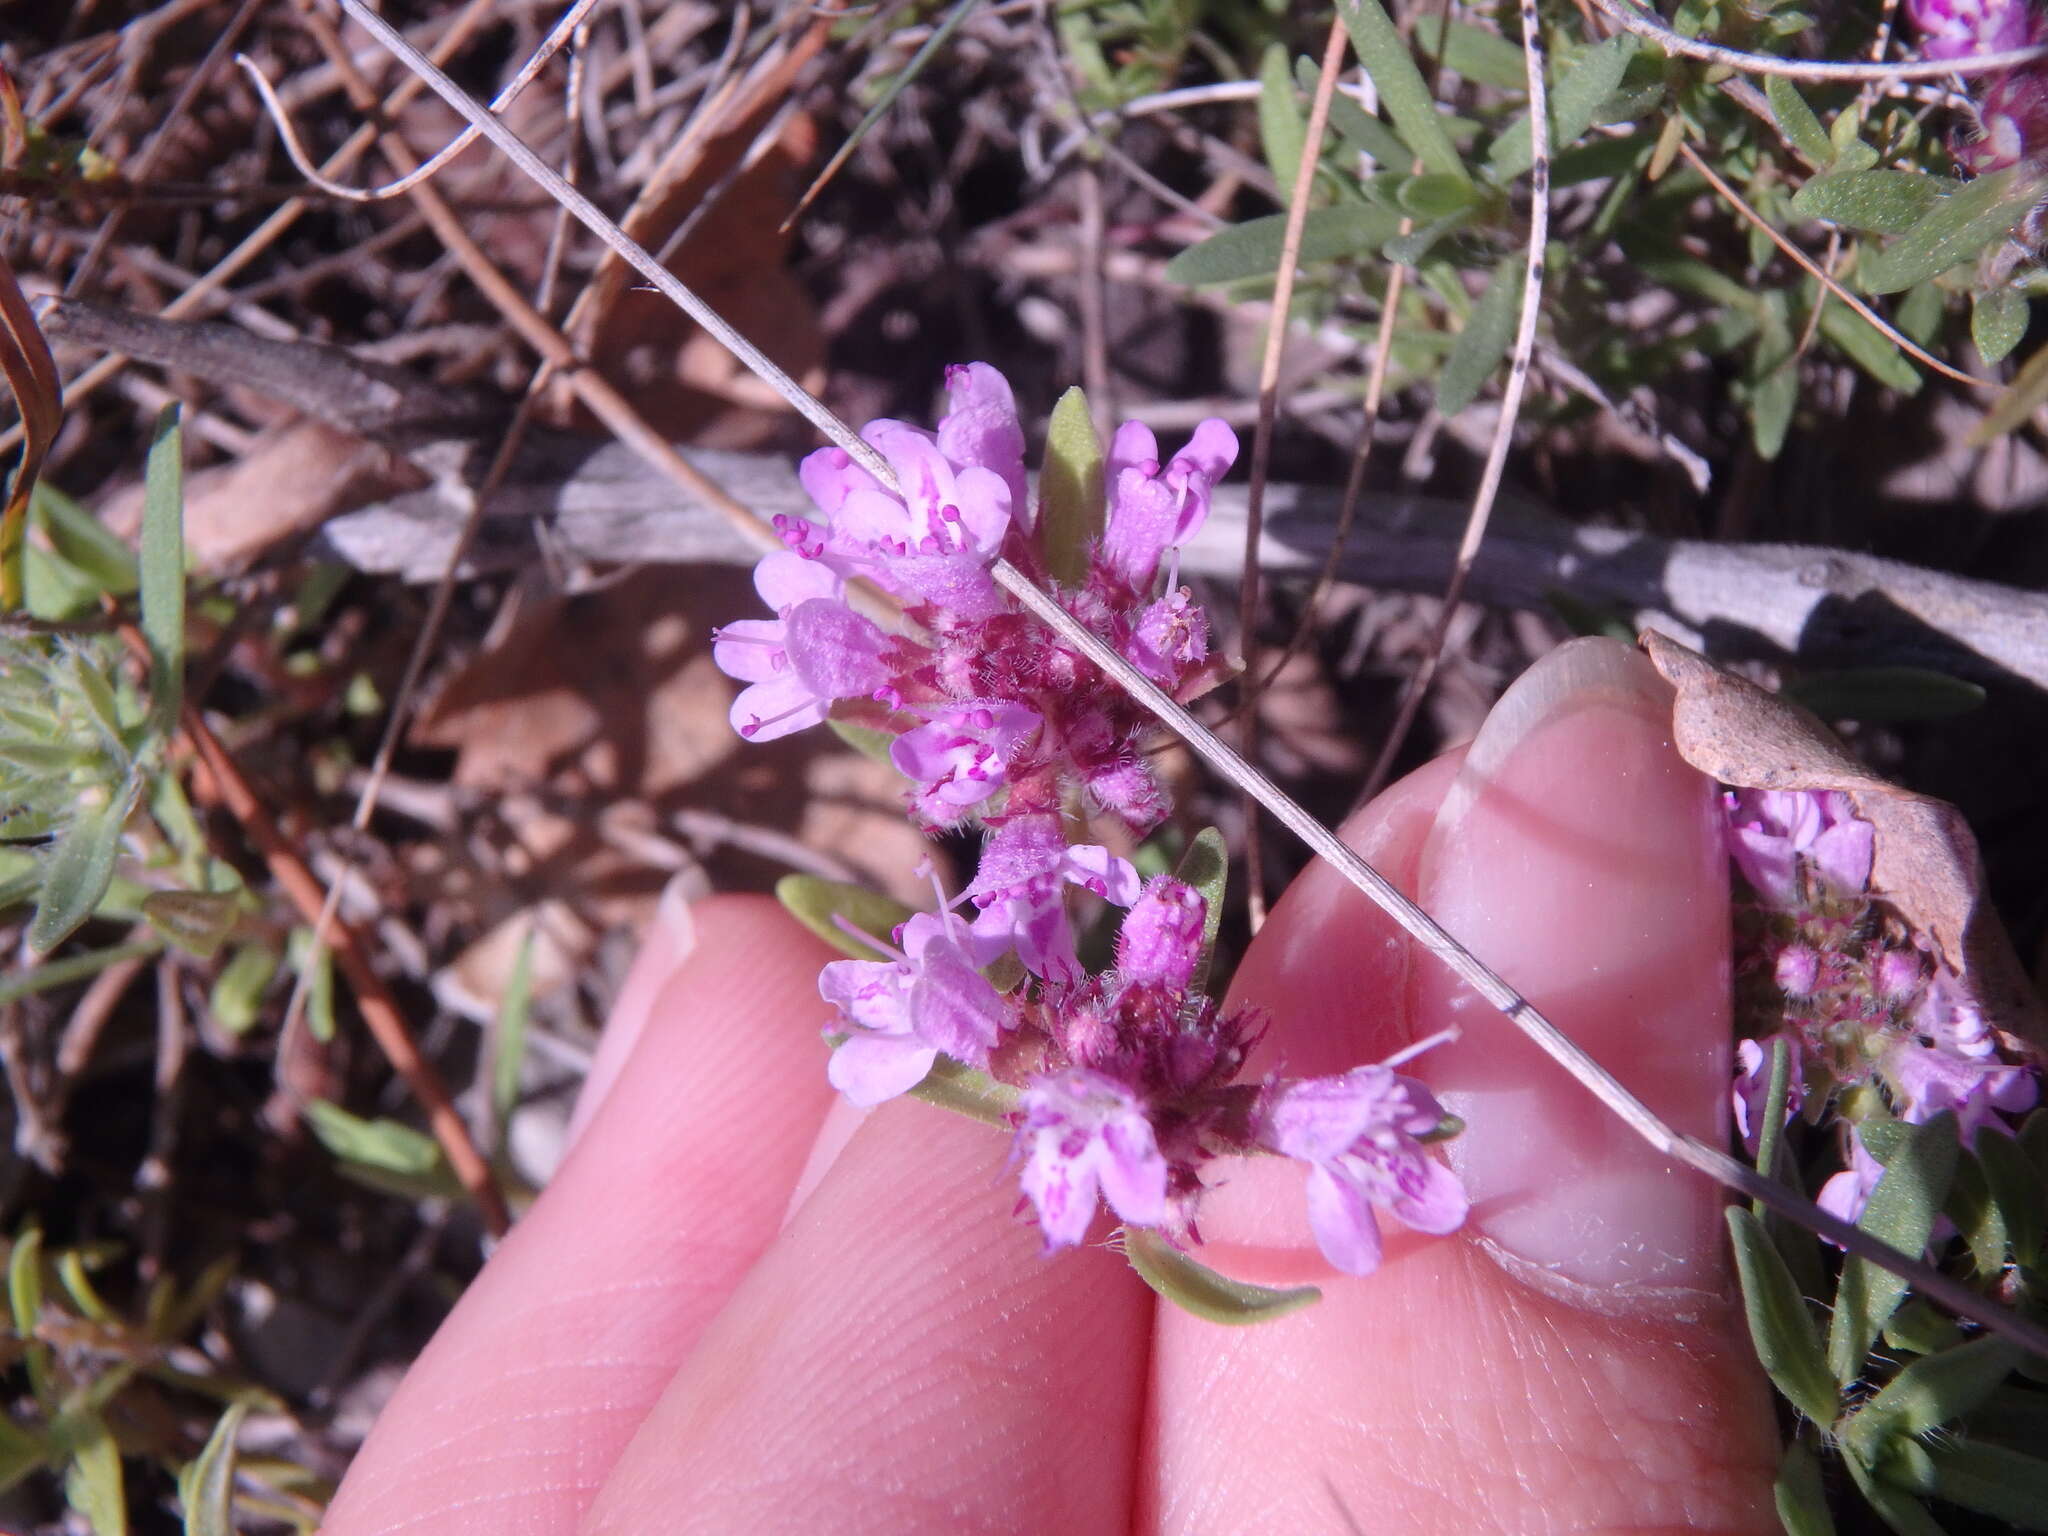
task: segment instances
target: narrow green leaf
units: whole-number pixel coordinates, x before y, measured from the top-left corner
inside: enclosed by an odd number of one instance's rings
[[[21,1342],[33,1397],[48,1410],[53,1393],[48,1346],[37,1337],[43,1302],[42,1261],[43,1238],[40,1228],[30,1225],[14,1239],[9,1253],[8,1276],[8,1298],[14,1335]]]
[[[126,1536],[128,1525],[122,1467],[118,1447],[108,1427],[94,1415],[89,1428],[72,1442],[70,1462],[64,1476],[64,1495],[70,1508],[85,1519],[95,1536]]]
[[[2048,1461],[2016,1450],[1969,1440],[1939,1442],[1926,1447],[1934,1476],[1924,1493],[2001,1520],[2021,1531],[2048,1531]]]
[[[522,1066],[525,1058],[532,999],[532,961],[536,927],[530,924],[523,934],[497,1015],[493,1063],[492,1098],[497,1124],[503,1127],[517,1103]]]
[[[2008,1240],[2002,1216],[1992,1200],[1980,1161],[1965,1149],[1959,1156],[1956,1172],[1944,1205],[1944,1213],[1959,1232],[1970,1254],[1973,1268],[1980,1277],[1995,1277],[2003,1271],[2008,1250]]]
[[[1999,1132],[1980,1134],[1973,1150],[1985,1177],[1989,1195],[2002,1220],[2014,1261],[2026,1269],[2036,1267],[2041,1259],[2044,1231],[2044,1193],[2040,1177],[2014,1138]]]
[[[1904,1127],[1858,1223],[1860,1229],[1904,1254],[1917,1255],[1925,1250],[1954,1173],[1959,1150],[1953,1113],[1944,1112],[1926,1123]],[[1843,1265],[1828,1342],[1828,1362],[1837,1381],[1846,1387],[1862,1374],[1870,1346],[1907,1291],[1907,1282],[1865,1258],[1849,1257]],[[1866,1145],[1877,1154],[1874,1138],[1866,1136]]]
[[[91,916],[110,886],[125,824],[142,784],[133,776],[105,804],[79,813],[44,862],[37,898],[37,908],[28,934],[31,949],[45,955],[65,941]]]
[[[1968,713],[1981,706],[1987,696],[1980,686],[1931,669],[1910,667],[1873,667],[1812,674],[1785,685],[1780,691],[1824,719],[1892,723],[1945,719]]]
[[[54,1451],[45,1441],[0,1415],[0,1496],[4,1494],[29,1476],[44,1469],[53,1459]]]
[[[1626,33],[1609,38],[1586,51],[1563,75],[1549,97],[1552,156],[1571,146],[1590,128],[1601,107],[1612,97],[1639,45],[1638,38]],[[1507,127],[1487,151],[1488,169],[1495,179],[1504,183],[1523,175],[1532,165],[1532,143],[1526,114]]]
[[[1819,175],[1807,181],[1792,198],[1789,208],[1798,217],[1824,220],[1854,231],[1900,234],[1911,229],[1958,189],[1957,182],[1922,173],[1876,168]]]
[[[1752,388],[1749,402],[1753,443],[1760,457],[1767,461],[1774,460],[1783,449],[1797,405],[1799,392],[1799,372],[1796,360],[1789,358],[1768,373]]]
[[[1125,1254],[1133,1269],[1158,1294],[1205,1321],[1227,1325],[1246,1325],[1278,1319],[1321,1300],[1321,1290],[1310,1286],[1280,1289],[1257,1286],[1228,1279],[1176,1249],[1148,1228],[1124,1228]]]
[[[1751,1336],[1761,1364],[1782,1395],[1806,1417],[1824,1428],[1834,1421],[1839,1397],[1828,1373],[1813,1320],[1787,1268],[1760,1221],[1744,1207],[1729,1207],[1726,1213]]]
[[[910,1091],[913,1096],[933,1105],[1001,1129],[1011,1129],[1020,1103],[1019,1089],[995,1080],[985,1073],[941,1055],[923,1080]]]
[[[91,1283],[84,1255],[76,1248],[63,1251],[57,1260],[57,1273],[66,1293],[80,1314],[93,1322],[110,1323],[113,1319],[112,1310]]]
[[[1306,140],[1306,119],[1296,96],[1288,49],[1277,41],[1267,46],[1261,61],[1258,118],[1264,157],[1286,202],[1296,179]]]
[[[1888,1321],[1881,1337],[1893,1348],[1910,1354],[1932,1355],[1951,1348],[1963,1341],[1965,1336],[1954,1319],[1939,1311],[1920,1297],[1912,1296],[1898,1309]]]
[[[1998,397],[1984,418],[1970,433],[1967,441],[1971,446],[1980,447],[2028,422],[2038,407],[2048,400],[2048,345],[2036,351],[2021,368],[2006,391]]]
[[[1271,276],[1278,270],[1284,241],[1285,215],[1268,215],[1228,227],[1179,253],[1168,263],[1164,276],[1172,282],[1195,287]],[[1310,210],[1304,222],[1299,257],[1302,266],[1349,257],[1369,258],[1399,231],[1403,216],[1394,210],[1354,202]]]
[[[202,959],[211,959],[229,937],[240,917],[241,901],[236,893],[196,891],[154,891],[144,898],[141,907],[143,917],[172,945]]]
[[[172,401],[157,418],[146,462],[143,511],[139,542],[140,588],[140,628],[149,646],[151,717],[155,728],[166,737],[175,731],[182,704],[185,645],[185,557],[183,531],[182,443],[178,404]]]
[[[1783,76],[1769,76],[1765,82],[1766,95],[1774,117],[1789,143],[1817,170],[1824,169],[1835,159],[1835,147],[1817,116],[1791,81]]]
[[[1078,585],[1086,575],[1089,548],[1102,534],[1106,516],[1105,449],[1094,425],[1086,398],[1079,386],[1068,389],[1056,403],[1048,422],[1046,452],[1039,485],[1040,507],[1036,533],[1040,554],[1053,578],[1068,586]],[[1189,257],[1203,248],[1197,247],[1181,254]]]
[[[1462,160],[1441,122],[1436,106],[1408,47],[1379,0],[1338,0],[1338,11],[1360,59],[1375,83],[1381,101],[1401,138],[1427,170],[1470,179]]]
[[[1354,149],[1370,158],[1382,170],[1405,171],[1413,160],[1412,154],[1385,124],[1365,111],[1353,98],[1341,91],[1332,93],[1329,108],[1329,125]],[[1312,98],[1319,89],[1321,75],[1317,64],[1303,56],[1296,61],[1296,80],[1303,92]]]
[[[1903,1491],[1887,1478],[1881,1477],[1856,1456],[1850,1455],[1844,1461],[1859,1491],[1871,1508],[1897,1536],[1946,1536],[1944,1530],[1915,1498]]]
[[[135,553],[89,509],[39,480],[32,493],[29,522],[43,533],[55,553],[92,583],[99,593],[120,597],[134,594],[139,580]]]
[[[1388,261],[1408,265],[1417,265],[1439,240],[1472,221],[1477,211],[1476,205],[1430,222],[1406,235],[1397,235],[1383,243],[1380,254]],[[1421,339],[1411,336],[1410,341]]]
[[[1214,949],[1222,920],[1227,889],[1228,867],[1227,847],[1220,830],[1206,826],[1190,843],[1174,872],[1174,878],[1194,888],[1205,901],[1205,921],[1201,956],[1192,979],[1191,990],[1197,993],[1205,990],[1213,962]]]
[[[877,940],[888,942],[895,929],[913,915],[915,910],[892,898],[857,885],[805,875],[789,875],[778,881],[775,893],[779,901],[797,919],[826,942],[853,959],[872,961],[893,958],[856,938],[835,920],[843,918],[849,925]]]
[[[1917,1439],[1976,1410],[2006,1379],[2021,1356],[2020,1347],[1996,1336],[1983,1336],[1910,1362],[1880,1391],[1845,1420],[1840,1431],[1843,1441],[1874,1466],[1882,1461],[1882,1442],[1888,1438]]]
[[[1848,358],[1883,385],[1907,395],[1917,394],[1924,382],[1919,372],[1898,349],[1896,343],[1855,312],[1830,299],[1822,310],[1820,332]]]
[[[246,1400],[231,1403],[216,1425],[200,1455],[180,1471],[178,1482],[185,1536],[236,1536],[231,1514],[236,1462],[236,1437],[250,1407]]]
[[[1437,406],[1444,417],[1454,416],[1472,402],[1506,356],[1514,336],[1525,277],[1525,257],[1516,252],[1500,261],[1446,360],[1437,384]]]
[[[2007,237],[2039,190],[2039,179],[2032,176],[2016,181],[2017,171],[2004,171],[1971,182],[1937,204],[1925,217],[1879,252],[1863,254],[1857,272],[1863,288],[1870,293],[1895,293],[1972,259]]]
[[[1836,1528],[1829,1509],[1818,1457],[1802,1436],[1787,1443],[1773,1490],[1776,1509],[1787,1536],[1834,1536]]]
[[[1972,312],[1972,338],[1982,360],[1988,365],[2000,362],[2013,351],[2024,337],[2030,318],[2030,306],[2025,296],[2012,287],[2002,287],[1974,294]]]
[[[216,978],[209,995],[209,1012],[215,1023],[228,1034],[240,1035],[253,1026],[261,1014],[263,998],[278,970],[279,956],[263,942],[240,946]]]

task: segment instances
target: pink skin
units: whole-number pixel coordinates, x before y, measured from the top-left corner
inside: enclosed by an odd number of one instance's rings
[[[1292,888],[1240,968],[1236,993],[1276,1011],[1257,1069],[1335,1073],[1455,1021],[1466,1035],[1405,1068],[1496,1125],[1463,1158],[1477,1201],[1468,1236],[1425,1240],[1388,1223],[1384,1266],[1364,1282],[1331,1277],[1306,1229],[1300,1171],[1272,1160],[1246,1169],[1203,1208],[1212,1260],[1247,1276],[1318,1279],[1325,1301],[1276,1325],[1222,1330],[1160,1305],[1099,1245],[1043,1261],[1037,1232],[1010,1214],[1008,1138],[911,1101],[825,1115],[813,944],[762,904],[717,900],[696,908],[697,945],[664,987],[631,991],[614,1023],[639,1035],[568,1163],[414,1368],[350,1471],[325,1529],[332,1536],[393,1532],[1005,1531],[1115,1532],[1768,1531],[1775,1449],[1762,1381],[1728,1300],[1711,1196],[1610,1132],[1577,1085],[1537,1070],[1507,1096],[1505,1029],[1327,869]],[[1725,1112],[1726,905],[1704,785],[1671,754],[1648,669],[1618,646],[1572,646],[1525,678],[1464,759],[1445,759],[1393,787],[1346,829],[1348,838],[1660,1105],[1701,1129]]]

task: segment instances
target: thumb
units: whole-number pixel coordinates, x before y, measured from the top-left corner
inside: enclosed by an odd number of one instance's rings
[[[1263,1245],[1238,1257],[1270,1280],[1316,1279],[1324,1302],[1277,1323],[1230,1334],[1162,1307],[1155,1350],[1156,1501],[1161,1529],[1289,1530],[1352,1527],[1372,1530],[1771,1529],[1772,1415],[1730,1295],[1718,1234],[1719,1192],[1610,1126],[1605,1110],[1326,868],[1298,881],[1247,957],[1237,990],[1271,1009],[1282,1070],[1332,1072],[1454,1023],[1464,1034],[1410,1066],[1470,1123],[1456,1159],[1475,1206],[1464,1238],[1414,1239],[1392,1232],[1382,1270],[1363,1281],[1329,1275],[1306,1236],[1299,1171],[1270,1161],[1248,1169],[1204,1219],[1211,1240]],[[1570,644],[1537,665],[1496,707],[1461,765],[1435,765],[1392,789],[1346,829],[1347,838],[1629,1085],[1684,1128],[1713,1135],[1727,1091],[1728,907],[1710,786],[1669,745],[1669,700],[1648,664],[1613,641]],[[1347,1032],[1371,1051],[1327,1061],[1330,1019],[1378,1013]],[[1297,1038],[1301,1019],[1320,1021],[1319,1039]]]

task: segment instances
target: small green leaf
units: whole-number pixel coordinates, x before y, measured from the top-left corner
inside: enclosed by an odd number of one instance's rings
[[[1933,1475],[1922,1492],[2000,1520],[2017,1529],[2028,1531],[2048,1531],[2048,1461],[2023,1452],[1971,1440],[1934,1442],[1925,1449]]]
[[[1354,150],[1367,156],[1382,170],[1404,171],[1412,162],[1412,154],[1383,122],[1367,113],[1353,98],[1341,91],[1332,94],[1329,105],[1329,124]],[[1319,88],[1320,70],[1313,61],[1303,57],[1296,61],[1296,79],[1302,90],[1312,98]]]
[[[1977,257],[1986,249],[2005,240],[2039,190],[2038,177],[2016,181],[2017,171],[2004,171],[1978,179],[1940,201],[1925,217],[1879,252],[1863,254],[1857,274],[1864,289],[1872,293],[1895,293]]]
[[[66,1293],[79,1313],[91,1321],[104,1324],[113,1322],[112,1310],[91,1283],[84,1254],[76,1249],[66,1249],[57,1260],[58,1275]]]
[[[202,959],[211,959],[231,934],[240,917],[241,903],[238,894],[227,892],[185,891],[154,891],[144,898],[140,908],[146,921],[172,945]]]
[[[28,935],[30,947],[39,954],[48,954],[76,931],[94,912],[111,883],[125,825],[141,786],[139,778],[131,777],[105,804],[79,813],[44,861],[37,897],[37,907]]]
[[[1085,579],[1090,545],[1102,535],[1106,512],[1105,449],[1094,426],[1086,397],[1079,387],[1069,388],[1056,403],[1049,420],[1045,458],[1040,478],[1040,509],[1036,533],[1041,556],[1054,579],[1071,587]],[[1181,255],[1190,256],[1203,248],[1197,247]]]
[[[251,1028],[260,1016],[263,997],[278,969],[278,955],[264,943],[251,943],[239,947],[216,978],[209,995],[209,1012],[215,1023],[229,1035],[239,1035]]]
[[[536,927],[530,923],[522,937],[498,1012],[492,1069],[492,1100],[497,1122],[502,1128],[517,1103],[531,1012],[532,994],[532,962]]]
[[[1787,358],[1752,387],[1749,403],[1753,443],[1760,457],[1767,461],[1774,460],[1783,449],[1796,408],[1799,394],[1799,371],[1796,359]]]
[[[1829,1509],[1818,1457],[1802,1436],[1787,1443],[1773,1490],[1777,1511],[1787,1536],[1834,1536],[1836,1528]]]
[[[1925,1249],[1952,1180],[1959,1150],[1953,1112],[1944,1112],[1923,1124],[1903,1127],[1879,1180],[1857,1225],[1864,1232],[1902,1253],[1918,1256]],[[1838,1383],[1846,1386],[1862,1375],[1870,1346],[1908,1289],[1906,1281],[1866,1259],[1850,1256],[1843,1265],[1828,1342],[1828,1362]],[[1867,1126],[1860,1132],[1873,1155],[1881,1155],[1880,1145]]]
[[[1425,60],[1441,60],[1442,67],[1470,81],[1517,92],[1527,85],[1521,45],[1497,32],[1463,22],[1449,21],[1443,12],[1434,10],[1412,17],[1412,32],[1417,50]]]
[[[1306,121],[1295,92],[1287,47],[1277,42],[1268,44],[1261,61],[1258,117],[1264,158],[1277,183],[1283,204],[1290,198],[1306,143]]]
[[[1454,416],[1472,402],[1505,357],[1513,340],[1525,276],[1525,258],[1520,252],[1501,259],[1445,363],[1437,384],[1437,406],[1444,417]]]
[[[1189,989],[1195,993],[1205,990],[1213,962],[1214,949],[1222,920],[1227,889],[1228,869],[1227,847],[1220,830],[1206,826],[1190,843],[1174,872],[1174,878],[1195,889],[1205,901],[1204,934],[1200,958]]]
[[[829,944],[854,959],[874,961],[893,958],[854,937],[834,919],[842,919],[854,929],[886,943],[896,928],[914,914],[914,910],[893,898],[860,886],[806,875],[788,875],[779,880],[774,894],[789,912]]]
[[[1840,1431],[1843,1441],[1872,1466],[1880,1462],[1882,1442],[1888,1438],[1919,1438],[1974,1411],[2007,1379],[2021,1355],[2020,1347],[1998,1336],[1983,1336],[1913,1361],[1843,1422]]]
[[[94,1414],[74,1432],[64,1479],[65,1499],[71,1509],[85,1519],[94,1536],[126,1536],[128,1529],[125,1493],[119,1449],[109,1428]]]
[[[48,1346],[38,1338],[43,1299],[42,1254],[43,1238],[39,1227],[29,1226],[14,1239],[8,1258],[8,1297],[14,1336],[22,1342],[32,1394],[47,1409],[53,1396]]]
[[[1873,667],[1812,674],[1784,686],[1780,691],[1825,720],[1855,720],[1873,723],[1897,723],[1954,718],[1982,706],[1987,694],[1979,685],[1930,669],[1910,667]]]
[[[1626,33],[1609,38],[1584,52],[1564,74],[1548,97],[1552,156],[1571,146],[1590,128],[1601,107],[1612,97],[1639,45],[1638,38]],[[1488,150],[1488,171],[1503,184],[1524,174],[1532,165],[1532,143],[1526,114],[1506,128]]]
[[[1783,1396],[1811,1421],[1824,1427],[1834,1422],[1839,1398],[1828,1373],[1813,1320],[1787,1268],[1760,1221],[1744,1207],[1728,1207],[1726,1214],[1751,1335],[1760,1362]]]
[[[2043,1241],[2044,1194],[2040,1178],[2013,1137],[1999,1133],[1980,1134],[1973,1151],[1984,1174],[1991,1202],[2000,1215],[2014,1261],[2024,1268],[2035,1268],[2040,1260]]]
[[[0,1414],[0,1495],[3,1495],[29,1476],[44,1469],[53,1459],[54,1451],[45,1441]]]
[[[149,647],[151,715],[155,728],[165,737],[175,732],[182,704],[185,645],[185,558],[183,528],[182,445],[178,404],[172,401],[158,417],[146,461],[143,510],[139,542],[140,584],[140,628]]]
[[[1766,95],[1774,117],[1789,143],[1816,169],[1824,169],[1835,159],[1835,147],[1817,116],[1790,80],[1781,76],[1769,76],[1765,82]]]
[[[1930,175],[1889,169],[1863,169],[1815,177],[1807,181],[1792,198],[1789,208],[1798,217],[1824,220],[1854,231],[1900,234],[1913,228],[1958,187],[1958,183]]]
[[[1476,205],[1433,221],[1405,235],[1397,235],[1383,243],[1380,254],[1389,262],[1411,265],[1418,264],[1438,241],[1472,221],[1477,211]]]
[[[1271,276],[1277,271],[1283,246],[1286,215],[1268,215],[1225,228],[1174,256],[1165,269],[1166,280],[1191,287]],[[1299,257],[1301,265],[1350,257],[1369,258],[1399,231],[1403,217],[1395,210],[1354,203],[1309,210],[1304,222]]]
[[[366,1120],[327,1100],[309,1100],[304,1107],[304,1115],[315,1136],[329,1151],[343,1160],[396,1173],[418,1175],[430,1172],[443,1162],[443,1153],[433,1138],[389,1118]]]
[[[995,1080],[985,1073],[941,1055],[923,1080],[909,1091],[913,1096],[923,1101],[1001,1129],[1011,1129],[1020,1103],[1019,1089]]]
[[[236,1536],[232,1516],[232,1506],[236,1459],[236,1439],[250,1406],[246,1400],[231,1403],[216,1425],[200,1455],[179,1471],[178,1486],[185,1536]]]
[[[1408,47],[1379,0],[1338,0],[1338,12],[1398,134],[1427,170],[1468,179],[1469,175],[1439,116],[1438,109]]]
[[[1133,1269],[1158,1294],[1205,1321],[1227,1325],[1246,1325],[1278,1319],[1321,1300],[1321,1290],[1311,1286],[1279,1289],[1257,1286],[1228,1279],[1176,1249],[1148,1228],[1124,1228],[1125,1254]]]
[[[1909,1298],[1892,1316],[1881,1336],[1894,1348],[1911,1354],[1932,1355],[1963,1342],[1964,1335],[1954,1319],[1939,1311],[1918,1296]]]
[[[1996,364],[2010,354],[2024,337],[2030,318],[2030,307],[2025,296],[2012,287],[2001,287],[1974,295],[1971,322],[1973,342],[1985,364]]]

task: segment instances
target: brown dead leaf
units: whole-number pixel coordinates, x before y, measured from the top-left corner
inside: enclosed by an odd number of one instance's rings
[[[1943,964],[1969,980],[2010,1048],[2037,1059],[2048,1050],[2048,1018],[2029,984],[2002,923],[1984,893],[1982,865],[1974,835],[1960,812],[1946,802],[1901,789],[1862,766],[1818,718],[1802,707],[1717,666],[1703,656],[1654,630],[1646,630],[1638,642],[1674,689],[1673,738],[1680,755],[1702,772],[1732,786],[1770,790],[1842,790],[1876,831],[1872,885],[1914,930],[1930,940]]]
[[[317,528],[328,519],[375,500],[421,485],[424,477],[401,458],[357,436],[308,418],[263,432],[251,450],[233,462],[192,472],[186,479],[185,536],[197,576],[214,577],[239,572],[271,550]],[[144,492],[139,482],[110,495],[98,514],[111,531],[132,540],[139,530]]]
[[[0,607],[18,608],[22,600],[22,553],[28,504],[39,470],[63,418],[63,386],[47,343],[8,263],[0,256],[0,367],[17,403],[22,429],[22,451],[7,483],[7,499],[0,511]]]

